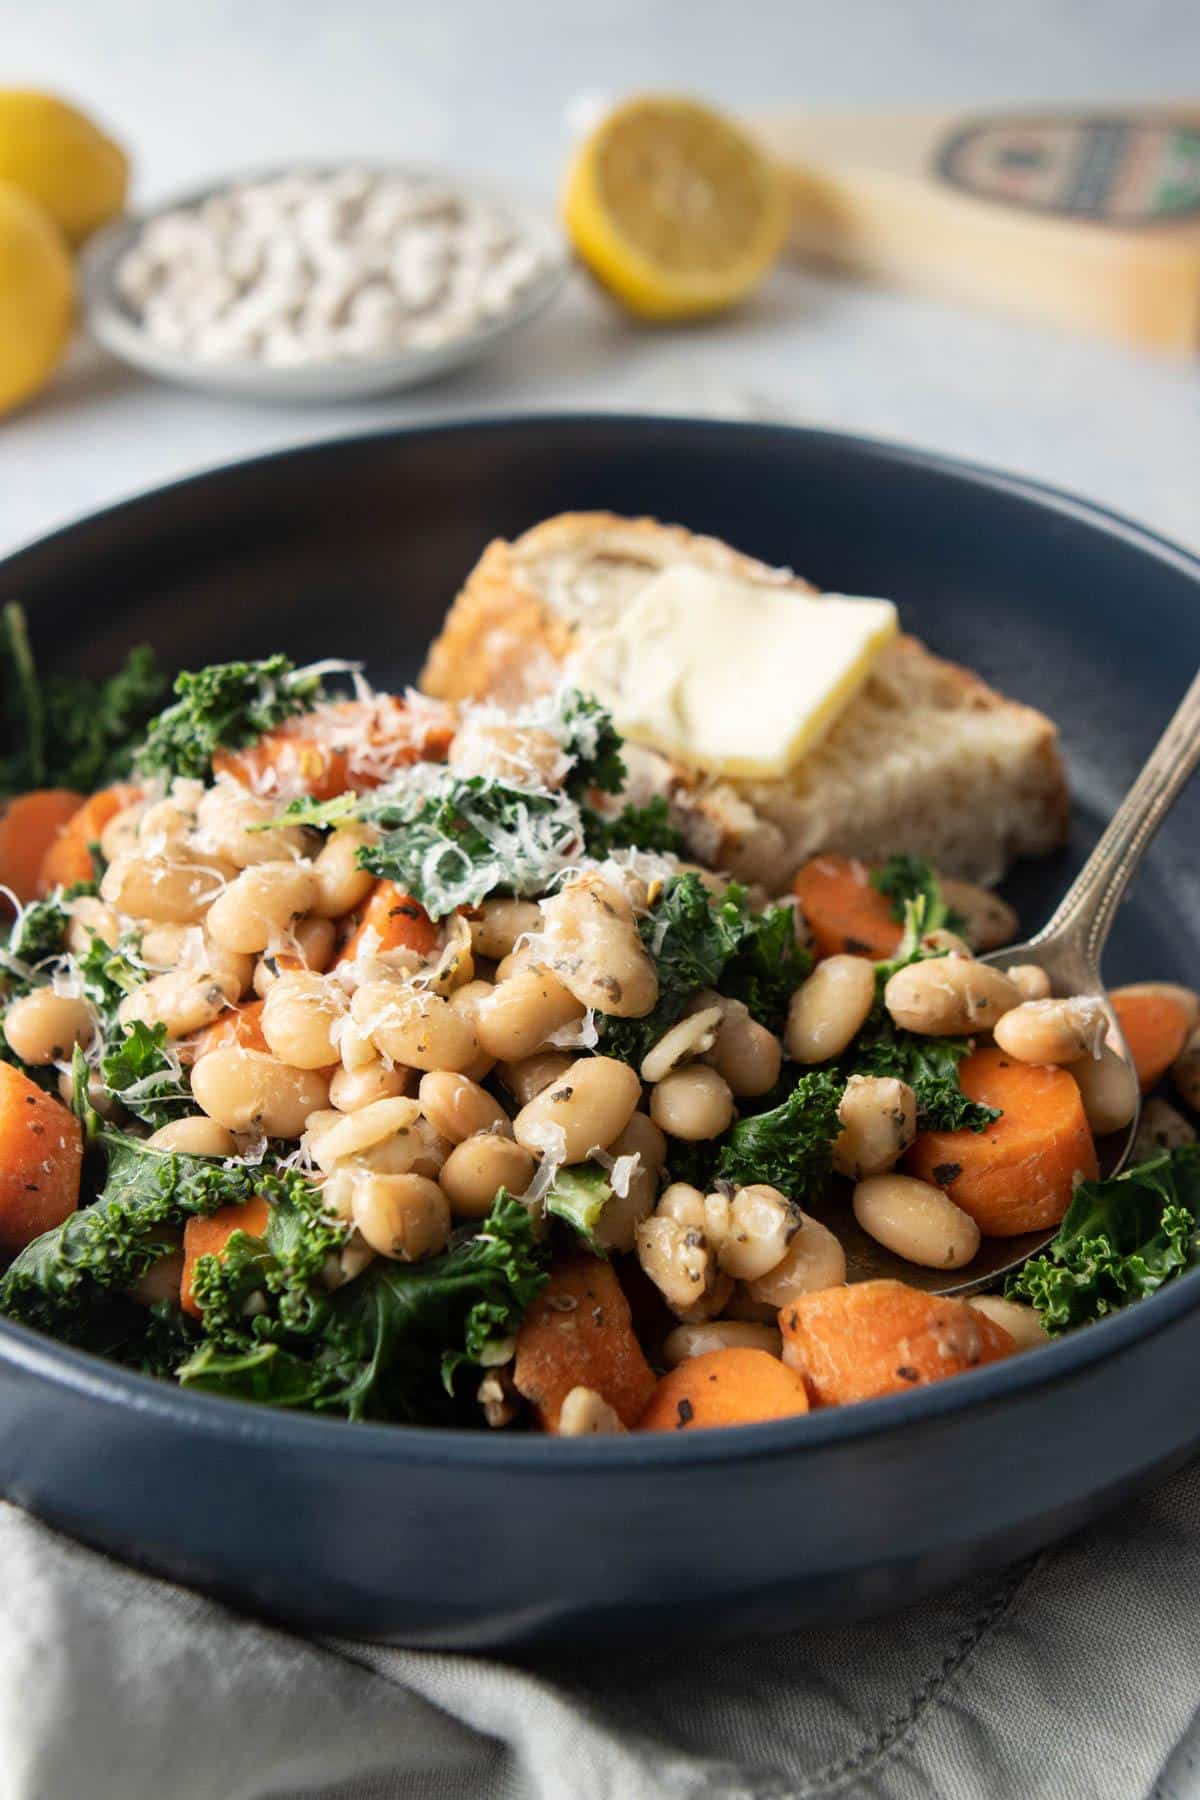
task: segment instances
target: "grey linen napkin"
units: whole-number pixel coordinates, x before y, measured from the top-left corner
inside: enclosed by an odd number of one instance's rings
[[[63,1538],[8,1505],[0,1505],[0,1800],[461,1800],[681,1800],[809,1800],[852,1794],[903,1800],[1178,1800],[1200,1793],[1200,1465],[1055,1550],[889,1620],[720,1647],[644,1648],[572,1659],[557,1652],[510,1662],[305,1639],[240,1617],[215,1603],[126,1569]]]

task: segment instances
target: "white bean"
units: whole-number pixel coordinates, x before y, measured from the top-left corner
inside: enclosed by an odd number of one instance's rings
[[[713,1284],[717,1272],[715,1262],[701,1233],[664,1214],[660,1210],[636,1228],[636,1251],[642,1269],[673,1309],[689,1309],[704,1297]]]
[[[921,1266],[942,1269],[961,1268],[971,1261],[980,1246],[980,1227],[939,1188],[915,1178],[893,1174],[873,1176],[856,1184],[853,1197],[854,1216],[865,1232],[900,1257]]]
[[[296,918],[312,910],[316,894],[316,878],[308,864],[278,861],[258,864],[239,873],[210,906],[205,924],[212,939],[230,949],[246,953],[261,953],[277,938],[287,934]]]
[[[339,1068],[331,1077],[329,1094],[330,1106],[341,1112],[353,1112],[380,1099],[406,1096],[414,1073],[398,1065],[389,1068],[380,1060],[373,1060],[354,1070]]]
[[[521,970],[495,986],[490,996],[480,1002],[477,1012],[478,1045],[488,1054],[507,1063],[523,1060],[542,1048],[558,1029],[582,1017],[586,1008],[550,970],[534,968]]]
[[[416,1174],[367,1174],[355,1179],[352,1196],[354,1223],[366,1242],[375,1252],[392,1260],[415,1262],[436,1254],[445,1247],[450,1231],[450,1210],[446,1197],[436,1182]]]
[[[706,1065],[694,1065],[675,1071],[654,1087],[650,1103],[651,1119],[667,1134],[688,1141],[705,1141],[719,1136],[732,1121],[734,1110],[733,1097],[728,1085],[716,1070]]]
[[[484,901],[478,917],[469,920],[473,948],[477,955],[498,961],[512,953],[519,939],[540,930],[541,914],[537,902],[512,898],[500,898]]]
[[[822,961],[791,998],[784,1040],[790,1057],[809,1066],[840,1055],[863,1026],[875,999],[875,966],[864,957],[837,954]]]
[[[726,1002],[716,1042],[706,1058],[727,1083],[736,1098],[753,1098],[768,1093],[778,1080],[782,1062],[782,1046],[776,1035],[752,1018],[745,1006],[738,1002]]]
[[[337,984],[314,972],[297,971],[281,974],[268,991],[261,1015],[262,1032],[272,1052],[290,1066],[305,1069],[329,1068],[339,1061],[339,1053],[335,1038],[347,1006],[345,995]]]
[[[1192,1032],[1179,1057],[1170,1069],[1172,1082],[1181,1099],[1194,1111],[1200,1111],[1200,1030]]]
[[[421,1111],[415,1098],[396,1097],[379,1100],[347,1114],[330,1111],[308,1121],[306,1143],[317,1165],[327,1174],[331,1174],[338,1165],[398,1136],[411,1133],[417,1124]]]
[[[996,1045],[1016,1060],[1034,1064],[1053,1065],[1073,1064],[1089,1056],[1094,1057],[1106,1038],[1109,1027],[1108,1015],[1102,1001],[1089,995],[1068,998],[1025,1001],[1005,1014],[995,1024],[994,1035]]]
[[[968,1296],[967,1304],[1010,1334],[1019,1350],[1034,1348],[1049,1341],[1034,1307],[991,1295]]]
[[[562,1437],[580,1437],[594,1435],[611,1435],[624,1433],[626,1428],[617,1412],[596,1390],[578,1384],[570,1390],[562,1401],[558,1423],[558,1435]]]
[[[782,1338],[779,1328],[764,1324],[725,1320],[695,1325],[680,1325],[670,1332],[663,1344],[663,1359],[668,1367],[675,1367],[689,1358],[728,1348],[754,1348],[776,1357],[782,1356]]]
[[[174,860],[163,855],[118,855],[105,870],[100,887],[101,897],[119,912],[133,918],[171,924],[195,924],[205,917],[222,892],[229,866],[210,862]]]
[[[419,1086],[418,1095],[422,1111],[437,1131],[453,1145],[480,1133],[491,1132],[506,1137],[512,1137],[512,1123],[502,1107],[484,1088],[461,1073],[439,1070],[424,1073]]]
[[[1139,1093],[1136,1074],[1128,1063],[1106,1042],[1097,1057],[1089,1057],[1071,1065],[1070,1072],[1079,1087],[1088,1123],[1094,1134],[1102,1136],[1128,1126],[1137,1112]]]
[[[800,1211],[777,1189],[766,1184],[750,1184],[737,1190],[730,1201],[728,1233],[720,1244],[718,1258],[720,1268],[736,1279],[752,1283],[778,1267],[786,1254],[789,1242],[800,1224]]]
[[[543,922],[540,955],[582,1005],[617,1017],[640,1017],[650,1012],[658,1000],[658,974],[638,931],[631,902],[623,889],[590,870],[541,903]]]
[[[838,1118],[843,1128],[833,1145],[833,1161],[837,1171],[855,1181],[890,1170],[916,1137],[917,1113],[915,1094],[909,1085],[895,1078],[851,1075],[838,1107]]]
[[[213,1023],[240,992],[235,983],[221,980],[209,972],[184,970],[157,976],[128,994],[118,1007],[118,1019],[126,1028],[139,1021],[151,1027],[164,1024],[171,1040],[185,1037]]]
[[[70,1060],[74,1046],[89,1044],[95,1034],[95,1018],[91,1008],[83,998],[58,994],[49,986],[42,986],[11,1003],[4,1018],[4,1033],[10,1047],[22,1061],[32,1066],[45,1066]]]
[[[93,938],[97,936],[111,948],[115,948],[120,936],[120,921],[115,909],[95,896],[85,895],[77,898],[69,907],[70,919],[66,936],[66,944],[69,951],[76,956],[85,956],[91,945]]]
[[[470,1015],[452,1007],[446,999],[429,991],[390,981],[370,981],[357,988],[351,1003],[351,1017],[383,1055],[403,1065],[422,1070],[446,1069],[464,1073],[476,1059],[480,1047]]]
[[[1004,971],[1016,987],[1023,1002],[1035,1001],[1050,998],[1052,991],[1052,986],[1049,976],[1038,964],[1013,964]]]
[[[1196,1130],[1185,1117],[1166,1101],[1160,1098],[1147,1099],[1143,1105],[1131,1153],[1131,1160],[1136,1163],[1149,1158],[1164,1150],[1170,1150],[1196,1141]]]
[[[744,1294],[750,1305],[781,1309],[801,1295],[844,1284],[846,1279],[846,1259],[842,1245],[837,1236],[818,1220],[800,1212],[800,1224],[790,1240],[785,1256],[773,1269],[747,1285]]]
[[[360,866],[357,860],[358,851],[372,841],[375,835],[368,827],[353,824],[334,830],[312,864],[317,889],[313,910],[319,916],[329,919],[340,919],[363,902],[376,884],[374,875]]]
[[[713,1048],[722,1020],[721,1006],[713,1006],[684,1017],[658,1040],[646,1054],[641,1063],[640,1072],[643,1081],[650,1084],[659,1082],[683,1063],[696,1058]]]
[[[535,1172],[532,1152],[508,1138],[485,1132],[460,1142],[452,1149],[441,1170],[439,1178],[455,1216],[463,1218],[482,1218],[489,1212],[501,1186],[516,1195],[523,1194]]]
[[[903,967],[891,976],[884,991],[885,1007],[897,1026],[922,1035],[955,1035],[992,1028],[1005,1013],[1021,1003],[1018,989],[1001,971],[967,958],[951,956],[927,959]]]
[[[497,1072],[502,1082],[520,1107],[560,1078],[576,1059],[566,1051],[543,1051],[519,1061],[507,1061],[498,1065]]]
[[[636,1072],[614,1058],[588,1056],[573,1063],[563,1077],[526,1104],[517,1115],[513,1127],[516,1141],[535,1153],[550,1155],[569,1164],[585,1160],[593,1148],[607,1148],[629,1122],[642,1094]]]
[[[150,1146],[184,1154],[217,1158],[227,1158],[236,1155],[237,1146],[232,1134],[215,1120],[201,1115],[192,1115],[168,1123],[154,1132],[147,1141]]]
[[[234,1044],[213,1049],[194,1064],[191,1089],[200,1108],[232,1132],[260,1130],[268,1137],[300,1138],[310,1114],[327,1105],[329,1080],[323,1072],[289,1068],[272,1057]]]
[[[195,837],[198,844],[242,869],[264,862],[300,859],[306,851],[306,834],[302,827],[269,824],[283,810],[281,801],[252,793],[235,780],[219,778],[215,784],[206,790],[199,801],[196,812]]]
[[[963,916],[966,922],[964,934],[974,952],[987,952],[1013,940],[1019,928],[1018,916],[1013,908],[996,894],[975,884],[951,878],[942,878],[940,882],[942,896],[949,908]]]

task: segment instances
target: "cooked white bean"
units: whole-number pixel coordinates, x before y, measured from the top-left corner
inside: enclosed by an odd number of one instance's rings
[[[597,1391],[585,1386],[574,1386],[562,1400],[558,1423],[558,1435],[562,1437],[582,1437],[592,1435],[611,1435],[624,1433],[626,1428],[617,1412]]]
[[[639,1164],[629,1178],[625,1193],[614,1192],[604,1207],[593,1229],[594,1240],[604,1250],[627,1253],[634,1249],[637,1227],[653,1214],[659,1178],[659,1166],[642,1160],[639,1150]],[[628,1134],[628,1129],[610,1146],[613,1156],[636,1153],[619,1147]],[[646,1124],[655,1129],[648,1119]]]
[[[243,869],[264,862],[295,860],[306,854],[306,832],[300,826],[270,825],[282,810],[281,801],[252,793],[236,781],[219,777],[214,785],[204,792],[196,808],[195,839],[198,845]]]
[[[345,996],[339,985],[314,972],[296,971],[281,974],[268,991],[261,1015],[262,1032],[272,1052],[284,1062],[294,1067],[308,1069],[330,1068],[339,1062],[339,1050],[335,1040],[348,1006]]]
[[[843,1128],[833,1145],[833,1162],[838,1172],[854,1181],[890,1170],[916,1137],[917,1113],[915,1094],[910,1086],[897,1078],[851,1075],[838,1107],[838,1118]]]
[[[922,947],[928,951],[944,951],[951,954],[969,957],[972,953],[972,948],[967,941],[956,933],[944,927],[939,927],[923,935],[921,939]]]
[[[95,1017],[89,1004],[82,998],[58,994],[49,986],[42,986],[11,1003],[4,1017],[4,1033],[10,1047],[21,1060],[33,1066],[45,1066],[70,1060],[74,1046],[89,1044],[95,1034]]]
[[[875,1000],[875,969],[867,958],[851,955],[834,955],[819,963],[808,978],[791,996],[784,1040],[789,1054],[795,1060],[809,1066],[840,1055],[864,1024]]]
[[[948,956],[918,961],[895,972],[886,985],[884,998],[887,1010],[897,1026],[924,1035],[953,1035],[992,1028],[1005,1013],[1021,1003],[1018,988],[999,970],[967,958]]]
[[[535,1161],[531,1152],[510,1138],[486,1132],[460,1142],[452,1149],[441,1170],[439,1179],[455,1216],[463,1218],[481,1218],[489,1212],[501,1186],[517,1196],[524,1192],[533,1176]]]
[[[667,1148],[665,1136],[659,1128],[644,1112],[635,1111],[622,1132],[614,1139],[609,1147],[610,1153],[614,1158],[626,1155],[637,1154],[645,1166],[660,1171],[666,1160]]]
[[[569,1164],[585,1160],[594,1148],[607,1148],[629,1122],[642,1094],[636,1071],[613,1058],[588,1057],[576,1060],[561,1078],[526,1104],[516,1116],[513,1127],[516,1141],[537,1154],[548,1154]]]
[[[118,858],[135,852],[138,841],[138,823],[145,808],[143,802],[138,801],[120,810],[103,827],[99,840],[101,852],[105,862],[110,864]]]
[[[1172,1066],[1171,1075],[1172,1082],[1181,1099],[1193,1110],[1200,1111],[1200,1029],[1191,1034],[1180,1056]]]
[[[205,922],[210,936],[229,949],[247,953],[263,952],[277,938],[285,937],[298,917],[313,910],[317,882],[310,865],[279,860],[254,865],[238,874],[211,905]]]
[[[513,898],[498,898],[483,902],[479,916],[469,921],[473,949],[477,955],[498,961],[510,955],[519,939],[541,929],[541,914],[537,902]]]
[[[78,898],[69,905],[70,920],[66,935],[67,949],[77,956],[86,955],[94,937],[98,936],[111,948],[115,948],[120,936],[120,923],[116,910],[95,896],[85,895]]]
[[[1109,1019],[1102,1000],[1089,996],[1075,996],[1067,998],[1026,1001],[1004,1014],[994,1026],[995,1045],[1018,1061],[1046,1065],[1074,1064],[1085,1057],[1094,1057],[1105,1039],[1109,1028]]]
[[[729,1204],[728,1231],[719,1245],[718,1258],[720,1268],[736,1279],[752,1283],[777,1268],[786,1254],[790,1240],[800,1226],[800,1210],[776,1188],[760,1183],[747,1185],[735,1191]]]
[[[184,969],[159,975],[129,993],[119,1005],[117,1018],[126,1028],[139,1021],[152,1028],[159,1024],[165,1024],[168,1038],[173,1040],[185,1037],[213,1023],[241,991],[235,983],[205,971]]]
[[[207,938],[202,926],[168,923],[149,924],[141,933],[140,957],[147,970],[163,973],[186,971],[200,975],[210,975],[226,987],[231,998],[236,999],[250,986],[254,969],[253,957],[228,950]]]
[[[438,1070],[423,1074],[418,1091],[421,1109],[437,1131],[453,1145],[480,1133],[492,1132],[505,1137],[513,1135],[511,1121],[497,1100],[477,1083],[460,1073]]]
[[[355,1164],[380,1173],[399,1174],[414,1173],[433,1179],[438,1179],[452,1148],[423,1117],[418,1117],[410,1129],[402,1130],[365,1150],[353,1160]]]
[[[210,1051],[195,1063],[192,1073],[192,1091],[197,1103],[209,1116],[233,1132],[260,1130],[268,1137],[299,1138],[311,1113],[326,1106],[328,1098],[328,1077],[322,1072],[291,1068],[262,1053],[231,1044]]]
[[[950,909],[962,915],[965,920],[964,934],[974,952],[986,952],[1012,941],[1019,929],[1019,919],[1014,909],[996,894],[975,884],[951,878],[942,878],[940,884],[943,898]]]
[[[309,1120],[305,1136],[312,1156],[324,1173],[329,1174],[340,1164],[398,1136],[412,1134],[421,1115],[418,1103],[414,1098],[394,1097],[378,1100],[350,1113],[343,1114],[331,1110]]]
[[[1136,1074],[1124,1058],[1105,1043],[1096,1057],[1088,1057],[1070,1066],[1070,1072],[1079,1087],[1088,1123],[1095,1134],[1102,1135],[1122,1129],[1131,1122],[1137,1110],[1139,1093]]]
[[[706,1058],[727,1083],[736,1098],[753,1098],[768,1093],[778,1080],[782,1062],[782,1046],[778,1037],[754,1019],[741,1002],[725,1002],[723,1018],[713,1047]]]
[[[447,1000],[429,991],[389,981],[370,981],[357,988],[350,1005],[353,1020],[383,1055],[406,1066],[423,1070],[444,1069],[465,1072],[475,1060],[480,1048],[470,1014],[453,1008]]]
[[[350,824],[333,831],[312,864],[317,887],[313,911],[326,919],[340,919],[361,904],[375,885],[375,876],[360,866],[357,859],[359,850],[373,841],[375,833],[365,825]]]
[[[170,849],[178,850],[194,826],[195,816],[192,810],[179,804],[174,798],[168,797],[144,806],[137,823],[137,840],[149,854],[161,854]]]
[[[542,1048],[555,1031],[583,1016],[585,1007],[551,971],[540,968],[520,970],[494,987],[490,996],[480,1001],[477,1011],[478,1045],[489,1055],[506,1062],[521,1061]]]
[[[705,1195],[701,1190],[686,1182],[678,1181],[669,1184],[659,1197],[656,1209],[657,1215],[671,1219],[688,1229],[703,1232],[706,1224]]]
[[[1034,1348],[1049,1341],[1034,1307],[991,1295],[968,1296],[967,1304],[1010,1334],[1019,1350]]]
[[[379,1254],[393,1260],[415,1262],[436,1254],[444,1248],[450,1233],[450,1210],[446,1197],[436,1182],[415,1174],[366,1174],[355,1179],[352,1196],[353,1217],[356,1227],[369,1246]]]
[[[737,1321],[723,1320],[698,1325],[680,1325],[670,1332],[663,1344],[663,1359],[668,1367],[675,1367],[687,1359],[723,1349],[736,1348],[758,1349],[776,1357],[782,1355],[782,1337],[778,1328],[770,1325]]]
[[[868,1177],[856,1185],[852,1201],[855,1218],[867,1234],[904,1259],[924,1267],[943,1269],[961,1268],[971,1261],[980,1246],[980,1227],[942,1189],[908,1176],[889,1174]]]
[[[846,1279],[846,1257],[841,1243],[836,1235],[818,1220],[801,1212],[799,1226],[790,1240],[785,1256],[773,1269],[747,1285],[744,1293],[749,1305],[779,1309],[804,1294],[844,1284]]]
[[[373,1060],[354,1070],[340,1068],[331,1076],[329,1094],[330,1106],[341,1112],[354,1112],[376,1100],[406,1096],[413,1080],[413,1072],[398,1065],[389,1067],[380,1060]]]
[[[636,1252],[643,1271],[659,1290],[672,1309],[689,1309],[704,1297],[713,1284],[717,1271],[716,1262],[700,1232],[659,1211],[636,1228]]]
[[[675,1071],[654,1087],[650,1103],[651,1118],[665,1133],[687,1141],[704,1141],[719,1136],[731,1122],[734,1114],[733,1097],[728,1085],[716,1070],[706,1065],[694,1065]]]
[[[1037,1001],[1049,998],[1052,992],[1052,986],[1049,976],[1038,964],[1015,964],[1008,967],[1005,972],[1018,990],[1023,1002]]]
[[[537,1053],[519,1061],[505,1061],[498,1065],[497,1072],[502,1082],[520,1107],[557,1080],[571,1067],[575,1059],[569,1052],[552,1050]]]
[[[683,1063],[698,1058],[714,1047],[722,1021],[721,1006],[713,1006],[686,1016],[666,1032],[647,1052],[641,1064],[640,1074],[643,1081],[649,1084],[658,1083]]]
[[[158,855],[119,854],[105,870],[100,887],[101,898],[128,917],[170,924],[193,924],[202,920],[222,894],[229,866],[213,862],[185,861]]]
[[[658,1000],[658,974],[638,931],[632,906],[624,889],[592,870],[567,883],[559,892],[540,902],[543,924],[538,954],[583,1005],[617,1017],[640,1017],[650,1012]]]
[[[290,934],[291,949],[261,956],[254,965],[253,986],[258,998],[264,998],[281,975],[298,969],[321,973],[327,971],[333,962],[336,946],[336,932],[332,921],[310,914],[296,921]]]
[[[1131,1152],[1131,1160],[1135,1163],[1149,1158],[1164,1150],[1170,1150],[1196,1141],[1196,1130],[1188,1120],[1168,1102],[1160,1098],[1147,1099],[1143,1105]]]
[[[477,977],[456,988],[446,996],[450,1006],[468,1020],[478,1040],[478,1009],[492,991],[492,982]],[[477,1082],[482,1082],[491,1072],[495,1066],[495,1058],[480,1046],[474,1059],[462,1072]]]
[[[217,1158],[233,1157],[237,1150],[236,1141],[226,1128],[214,1119],[200,1115],[192,1115],[171,1122],[157,1129],[146,1142],[153,1147],[185,1154]]]
[[[701,1324],[714,1319],[724,1314],[737,1285],[731,1276],[717,1268],[707,1289],[688,1304],[671,1303],[671,1309],[682,1324]]]

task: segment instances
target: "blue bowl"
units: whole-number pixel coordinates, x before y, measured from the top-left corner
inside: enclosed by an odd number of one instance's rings
[[[122,1558],[296,1625],[425,1646],[475,1648],[778,1628],[882,1612],[1047,1544],[1185,1459],[1200,1443],[1200,1423],[1190,1399],[1200,1352],[1200,1272],[1076,1337],[922,1391],[787,1422],[719,1432],[579,1441],[345,1424],[181,1392],[0,1323],[0,1487],[22,1506]],[[1069,847],[1019,872],[1008,889],[1029,928],[1040,922],[1148,752],[1200,660],[1200,562],[1132,524],[1061,493],[937,457],[824,432],[655,418],[569,416],[492,421],[342,440],[248,462],[156,491],[57,533],[0,564],[0,600],[23,599],[47,665],[100,672],[145,638],[171,666],[286,649],[300,661],[336,654],[363,658],[382,681],[411,679],[457,585],[486,543],[561,510],[601,507],[683,523],[843,592],[892,595],[918,635],[1059,720],[1078,798]],[[1199,802],[1187,794],[1163,830],[1113,936],[1109,978],[1194,978],[1200,967]]]

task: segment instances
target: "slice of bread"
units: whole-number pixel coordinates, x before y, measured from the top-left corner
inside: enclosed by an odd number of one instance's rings
[[[972,673],[933,655],[917,639],[903,635],[882,652],[870,676],[821,741],[781,780],[731,780],[675,765],[649,750],[631,756],[633,798],[665,792],[694,857],[779,891],[802,861],[819,851],[842,852],[875,861],[903,851],[926,857],[947,875],[994,883],[1016,856],[1043,854],[1062,842],[1067,826],[1068,791],[1054,725],[1040,713],[996,693]],[[714,540],[649,520],[586,512],[549,519],[513,541],[493,541],[468,578],[429,654],[420,685],[437,698],[515,704],[555,685],[569,652],[588,632],[610,623],[653,574],[679,564],[693,564],[809,594],[816,590],[787,571],[773,569]]]

